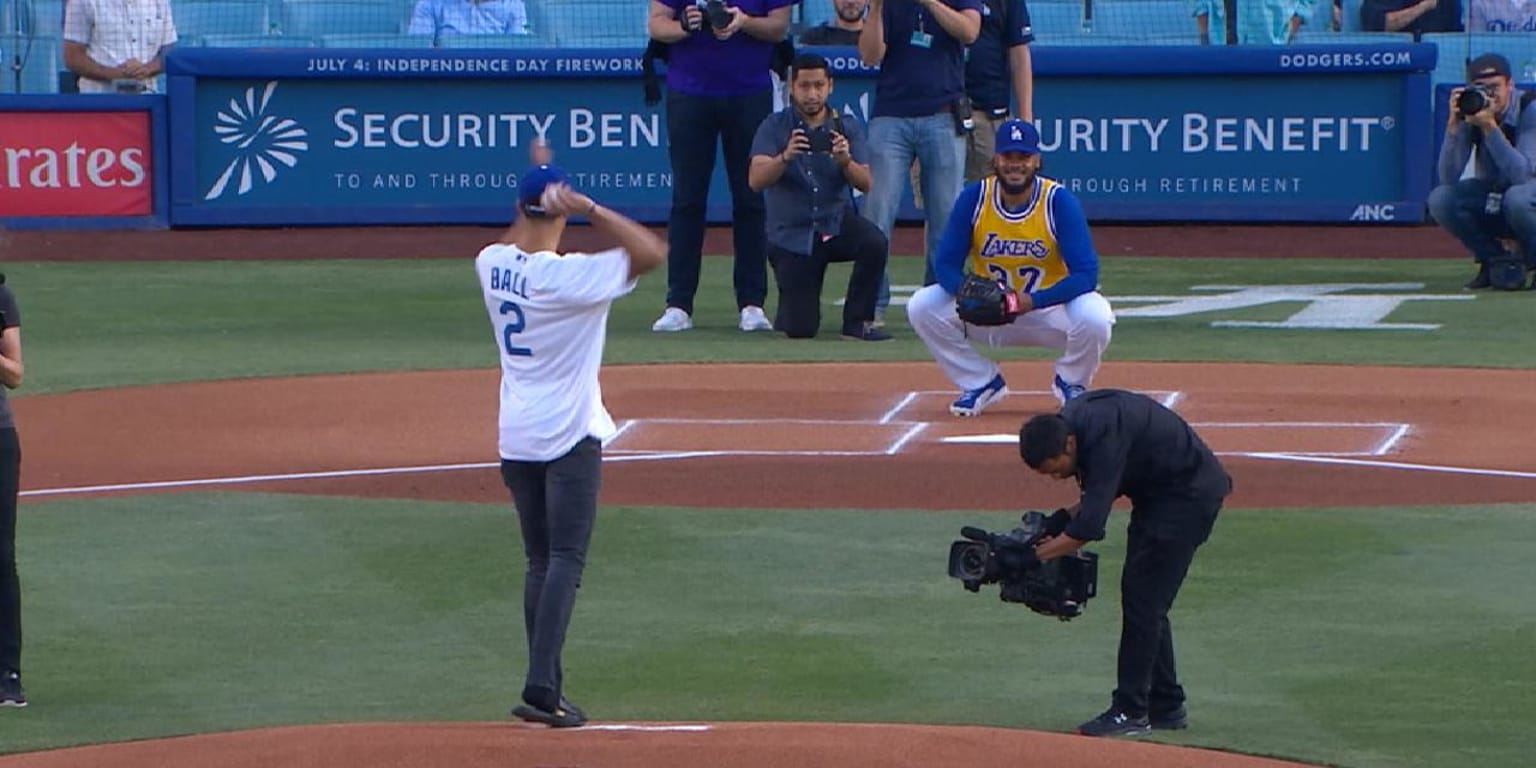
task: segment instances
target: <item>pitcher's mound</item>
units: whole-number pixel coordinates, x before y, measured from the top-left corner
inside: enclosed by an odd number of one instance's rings
[[[1049,766],[1053,768],[1295,768],[1296,763],[1174,746],[995,728],[848,724],[714,723],[683,724],[596,724],[582,729],[558,730],[513,723],[437,723],[303,726],[84,747],[0,758],[0,768],[25,765],[29,768],[208,768],[298,768],[306,766],[333,768],[677,768],[869,768],[955,766]]]

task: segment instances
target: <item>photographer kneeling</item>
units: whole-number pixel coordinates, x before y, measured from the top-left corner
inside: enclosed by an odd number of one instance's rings
[[[1078,551],[1086,542],[1102,539],[1113,500],[1123,494],[1133,502],[1121,585],[1122,628],[1119,646],[1117,684],[1109,710],[1078,727],[1077,733],[1090,736],[1140,735],[1152,729],[1186,728],[1185,693],[1177,678],[1169,611],[1189,569],[1196,549],[1206,541],[1232,483],[1216,457],[1182,417],[1144,395],[1120,390],[1090,390],[1068,401],[1058,414],[1041,414],[1026,421],[1020,432],[1020,456],[1031,469],[1058,479],[1076,478],[1082,493],[1059,535],[1043,538],[1034,550],[1037,558],[1045,563]]]
[[[875,226],[852,210],[852,189],[868,192],[871,178],[863,129],[853,118],[839,115],[827,102],[834,88],[826,59],[809,53],[796,56],[791,68],[790,106],[767,117],[758,128],[753,143],[748,182],[752,190],[764,192],[769,261],[775,272],[780,297],[774,327],[792,338],[813,338],[819,329],[821,294],[828,262],[853,262],[843,314],[842,335],[852,339],[870,341],[890,340],[890,334],[871,325],[880,283],[888,256],[887,239]]]
[[[1475,277],[1464,286],[1469,289],[1495,288],[1516,289],[1525,287],[1527,269],[1536,268],[1536,93],[1522,92],[1512,86],[1509,62],[1501,55],[1490,53],[1475,58],[1467,68],[1468,85],[1451,91],[1450,114],[1437,166],[1439,185],[1430,193],[1428,205],[1432,218],[1469,249],[1480,267]],[[1517,253],[1510,253],[1502,241],[1508,239],[1518,240]],[[1475,152],[1472,173],[1463,179],[1464,171]]]

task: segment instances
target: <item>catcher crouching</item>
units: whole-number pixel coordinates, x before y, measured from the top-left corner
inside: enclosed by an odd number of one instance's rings
[[[1040,175],[1039,135],[1033,124],[1017,119],[1003,122],[997,131],[992,175],[966,186],[956,201],[934,258],[933,271],[937,282],[916,292],[907,306],[910,323],[946,375],[961,391],[949,410],[956,416],[975,416],[1008,393],[998,364],[980,353],[972,341],[992,347],[1035,346],[1059,350],[1051,389],[1062,404],[1086,391],[1098,369],[1111,337],[1114,316],[1108,301],[1097,291],[1098,261],[1079,200],[1057,181]]]

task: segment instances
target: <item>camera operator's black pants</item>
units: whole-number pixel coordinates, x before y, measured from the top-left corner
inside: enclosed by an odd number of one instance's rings
[[[843,311],[842,332],[850,334],[861,334],[865,323],[873,319],[880,284],[888,259],[887,239],[873,223],[849,209],[842,218],[840,234],[824,241],[818,236],[810,254],[798,254],[770,244],[767,255],[774,269],[779,295],[774,327],[791,338],[814,338],[819,330],[822,292],[828,263],[853,262]]]
[[[527,565],[524,588],[524,613],[529,660],[523,698],[529,703],[552,712],[562,694],[561,654],[595,521],[601,469],[601,442],[588,436],[565,455],[550,462],[501,461],[501,477],[511,493],[519,519]]]
[[[1169,612],[1191,564],[1196,549],[1207,539],[1221,505],[1221,498],[1205,500],[1183,500],[1137,504],[1133,511],[1121,584],[1122,598],[1122,628],[1118,656],[1118,679],[1114,697],[1114,707],[1133,716],[1171,712],[1183,705],[1186,694],[1178,681]],[[1171,526],[1164,524],[1169,516],[1189,521],[1187,525]]]
[[[20,447],[16,430],[12,428],[0,429],[0,674],[21,671],[20,660],[22,645],[21,610],[21,596],[16,557],[17,502],[19,489]]]
[[[667,305],[692,314],[700,277],[709,189],[719,145],[731,193],[734,258],[733,279],[738,309],[748,306],[763,307],[768,292],[765,241],[765,204],[761,194],[747,186],[751,145],[758,127],[773,110],[773,89],[765,88],[758,93],[739,96],[706,97],[683,94],[669,89],[666,96],[666,117],[673,190],[668,226]]]

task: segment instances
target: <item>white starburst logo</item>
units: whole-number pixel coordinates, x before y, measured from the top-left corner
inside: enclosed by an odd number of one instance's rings
[[[247,88],[243,98],[232,98],[226,108],[217,113],[214,131],[222,143],[234,146],[237,153],[206,195],[204,200],[214,200],[233,188],[236,195],[246,195],[254,186],[257,172],[267,184],[277,177],[279,163],[290,168],[296,167],[298,159],[295,153],[308,151],[307,131],[293,119],[276,117],[267,111],[278,82],[272,81],[261,88],[259,96],[257,87]]]

